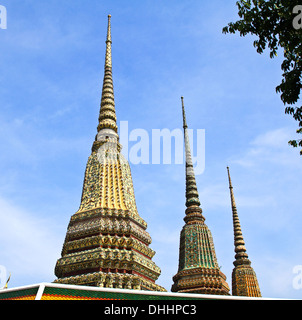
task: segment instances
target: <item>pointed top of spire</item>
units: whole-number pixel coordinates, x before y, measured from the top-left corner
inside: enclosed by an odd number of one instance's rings
[[[112,67],[111,50],[111,46],[112,42],[111,37],[111,16],[109,13],[108,18],[107,34],[106,41],[106,53],[105,66]]]
[[[99,122],[97,130],[98,130],[98,134],[96,138],[97,141],[101,141],[106,137],[113,136],[118,137],[117,133],[118,129],[116,121],[116,115],[114,97],[113,81],[112,74],[112,61],[111,46],[112,42],[111,37],[111,15],[108,15],[108,24],[106,42],[105,66],[104,69],[104,76],[102,92],[101,105],[99,117]]]
[[[228,177],[229,181],[229,185],[231,198],[231,202],[232,208],[235,208],[237,212],[236,206],[233,190],[233,188],[230,175],[229,167],[227,166]]]
[[[186,118],[184,106],[184,99],[182,95],[181,97],[182,105],[183,119],[183,128],[186,129],[187,127]]]
[[[232,209],[233,217],[234,240],[235,250],[235,259],[234,264],[235,266],[242,265],[251,264],[250,260],[248,259],[248,255],[246,252],[245,244],[238,215],[234,195],[233,188],[230,175],[229,167],[227,167],[228,177],[229,181],[229,185],[231,200]]]
[[[113,42],[111,40],[111,16],[109,13],[108,18],[108,22],[107,31],[107,35],[106,42],[111,41],[109,42]]]

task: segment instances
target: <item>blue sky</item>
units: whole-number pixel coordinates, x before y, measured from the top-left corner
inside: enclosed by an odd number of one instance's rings
[[[221,30],[228,22],[237,20],[237,9],[234,1],[155,1],[37,0],[0,0],[0,4],[7,7],[7,30],[0,30],[0,173],[0,263],[11,275],[10,287],[54,281],[53,269],[60,254],[69,220],[79,207],[85,167],[96,132],[103,75],[107,15],[112,14],[112,54],[116,109],[118,121],[128,121],[129,131],[140,128],[151,134],[152,129],[181,129],[182,121],[180,96],[184,96],[189,128],[205,130],[205,171],[196,177],[204,215],[213,236],[218,260],[230,286],[234,255],[232,220],[226,166],[230,166],[238,212],[248,253],[257,274],[262,293],[264,297],[302,298],[302,289],[293,288],[294,266],[302,265],[301,206],[301,157],[298,150],[288,146],[287,141],[295,137],[296,123],[291,117],[284,114],[284,107],[274,88],[280,83],[282,54],[272,61],[266,53],[258,55],[252,45],[253,38],[222,34]],[[139,213],[148,223],[148,230],[153,240],[151,246],[157,253],[153,259],[163,271],[157,282],[170,291],[173,275],[177,273],[179,236],[184,221],[184,165],[130,164]]]

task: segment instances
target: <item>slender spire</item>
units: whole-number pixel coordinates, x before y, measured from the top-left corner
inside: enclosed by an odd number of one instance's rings
[[[108,23],[106,43],[105,68],[103,84],[101,103],[99,118],[98,133],[103,129],[112,129],[116,134],[118,129],[116,121],[116,115],[114,98],[114,94],[112,72],[112,60],[111,47],[112,43],[111,36],[111,15],[108,15]]]
[[[185,131],[187,129],[187,125],[185,111],[184,104],[184,100],[183,96],[181,97],[182,105],[183,120],[183,127]]]
[[[231,179],[229,170],[229,166],[227,168],[231,200],[233,219],[234,236],[235,254],[234,268],[232,272],[232,295],[236,296],[240,296],[261,297],[261,293],[256,274],[254,270],[251,266],[251,262],[248,258],[246,251],[245,244],[243,237],[239,219],[237,211]]]
[[[105,66],[112,67],[111,47],[112,42],[111,37],[111,15],[108,15],[108,25],[107,30],[106,47],[106,53],[105,62]]]
[[[178,272],[173,278],[172,292],[182,292],[208,294],[216,294],[229,295],[229,287],[226,282],[226,278],[220,269],[217,260],[212,235],[209,229],[205,223],[205,219],[202,214],[192,161],[184,104],[183,97],[181,97],[182,104],[183,122],[185,147],[186,161],[186,207],[184,220],[185,224],[182,229],[180,235],[179,258]]]
[[[237,211],[233,189],[229,169],[229,167],[227,167],[228,177],[229,181],[229,185],[231,200],[232,209],[233,217],[234,239],[235,251],[236,254],[235,257],[234,265],[249,264],[251,263],[248,259],[248,255],[246,252],[245,242],[244,241],[240,223]]]
[[[194,206],[200,206],[199,196],[197,187],[196,182],[191,153],[188,133],[187,128],[186,118],[184,105],[184,101],[183,97],[181,97],[182,105],[183,118],[184,138],[185,145],[186,167],[186,207],[188,208]]]

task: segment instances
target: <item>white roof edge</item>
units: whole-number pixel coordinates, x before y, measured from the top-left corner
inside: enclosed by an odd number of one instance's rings
[[[39,284],[28,285],[17,287],[5,289],[1,289],[0,291],[0,295],[2,293],[5,293],[13,291],[22,290],[29,289],[37,287],[41,287],[39,286],[43,284],[44,283],[37,283]]]

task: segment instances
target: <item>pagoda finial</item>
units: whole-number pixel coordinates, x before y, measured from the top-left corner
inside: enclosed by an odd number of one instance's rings
[[[102,92],[100,113],[99,115],[98,134],[96,140],[101,141],[105,136],[107,137],[111,135],[117,137],[117,133],[118,129],[116,121],[116,115],[114,98],[114,94],[112,72],[112,60],[111,47],[112,43],[111,36],[111,15],[108,15],[108,24],[106,42],[106,46],[105,65],[103,85]]]
[[[231,203],[233,212],[235,211],[237,214],[237,210],[234,196],[232,183],[231,180],[229,169],[228,165],[227,168],[229,183],[230,193],[231,199]]]
[[[184,99],[182,95],[181,97],[182,105],[183,119],[183,128],[186,129],[187,129],[186,117],[185,113],[184,104]]]
[[[106,53],[105,66],[112,67],[111,52],[111,46],[112,42],[111,37],[111,16],[109,13],[108,18],[107,36],[106,41]]]

